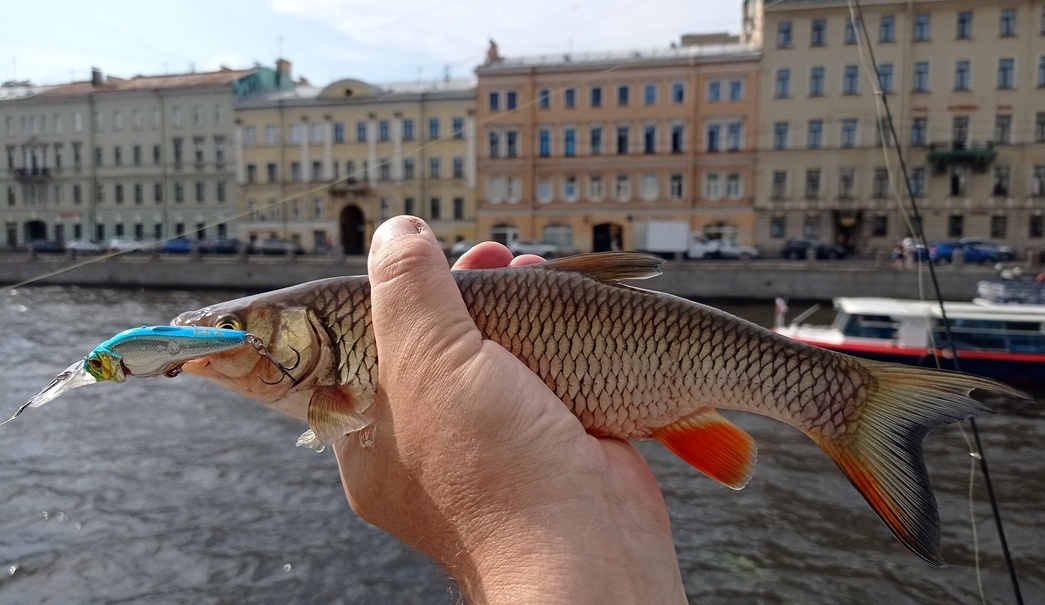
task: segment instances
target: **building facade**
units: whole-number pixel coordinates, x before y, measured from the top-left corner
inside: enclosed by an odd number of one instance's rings
[[[919,206],[928,240],[988,237],[1026,249],[1045,244],[1045,5],[1039,1],[930,0],[862,2],[862,28],[843,0],[748,1],[747,14],[758,14],[763,45],[759,107],[757,229],[763,248],[778,248],[786,237],[804,236],[841,243],[858,253],[889,250],[912,231],[903,215],[910,215],[906,186],[896,150],[884,151],[883,143],[899,142],[910,188]],[[875,91],[880,89],[893,118],[890,124]]]
[[[235,230],[236,196],[233,101],[237,97],[289,84],[289,79],[271,69],[258,67],[250,69],[129,78],[103,77],[101,70],[93,69],[92,80],[52,86],[34,94],[0,101],[0,148],[5,152],[5,170],[0,171],[0,192],[4,227],[1,244],[15,247],[39,239],[62,241],[83,238],[101,241],[124,234],[141,240],[160,239],[188,233],[200,238],[225,236]]]
[[[687,221],[693,230],[710,229],[750,244],[754,237],[754,177],[758,52],[734,37],[714,36],[714,45],[699,36],[689,36],[683,45],[646,53],[617,53],[505,59],[492,47],[485,64],[477,68],[478,178],[477,182],[478,237],[509,243],[515,240],[542,240],[566,250],[593,251],[632,248],[635,223],[653,220]]]
[[[241,151],[237,177],[241,187],[241,237],[252,241],[274,237],[295,242],[306,251],[341,251],[347,254],[364,254],[377,225],[396,214],[411,214],[426,218],[436,235],[446,244],[475,237],[474,83],[470,81],[441,81],[428,84],[375,86],[358,80],[338,80],[321,89],[301,86],[292,91],[258,95],[242,101],[236,107],[237,147]]]

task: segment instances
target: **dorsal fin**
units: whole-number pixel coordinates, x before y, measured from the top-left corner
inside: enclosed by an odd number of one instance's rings
[[[632,251],[618,251],[581,254],[548,261],[541,266],[557,270],[579,273],[604,282],[614,282],[622,280],[647,279],[661,275],[660,266],[664,263],[664,259],[649,253]]]

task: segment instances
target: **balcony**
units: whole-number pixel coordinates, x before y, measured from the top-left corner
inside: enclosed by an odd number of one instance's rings
[[[51,176],[51,169],[46,168],[15,168],[10,170],[17,181],[24,182],[42,182],[50,180]]]
[[[364,180],[360,181],[353,177],[341,180],[330,185],[328,189],[331,195],[337,197],[352,197],[369,195],[371,191],[368,182]]]
[[[972,144],[961,142],[956,142],[949,145],[934,144],[930,146],[927,156],[928,161],[937,173],[945,172],[948,167],[954,165],[967,165],[978,171],[983,172],[993,161],[997,153],[992,144]]]

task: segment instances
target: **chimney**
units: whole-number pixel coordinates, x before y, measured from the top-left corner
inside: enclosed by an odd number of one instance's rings
[[[100,86],[104,83],[103,76],[101,69],[96,67],[92,67],[91,72],[91,80],[92,86]]]
[[[277,86],[281,88],[288,83],[292,83],[291,74],[292,65],[290,61],[281,58],[276,60],[276,74]]]

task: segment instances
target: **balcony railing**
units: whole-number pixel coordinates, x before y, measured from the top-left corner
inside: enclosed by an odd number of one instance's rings
[[[993,161],[997,153],[992,143],[980,144],[974,144],[962,142],[955,142],[949,145],[934,144],[930,146],[927,156],[928,161],[938,173],[944,172],[949,165],[968,165],[978,171],[985,171]]]
[[[46,168],[15,168],[11,170],[15,179],[21,182],[37,182],[49,180],[51,177],[51,169],[44,167]]]

